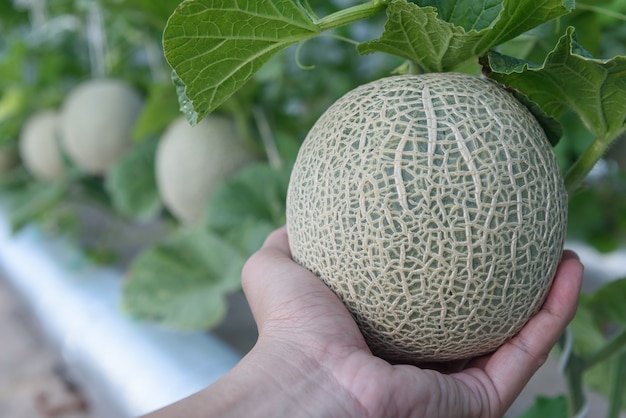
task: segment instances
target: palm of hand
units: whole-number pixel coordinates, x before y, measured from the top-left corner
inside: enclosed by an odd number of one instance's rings
[[[494,353],[468,362],[455,372],[446,374],[409,365],[393,365],[372,355],[354,321],[339,299],[315,276],[291,260],[285,228],[270,235],[263,248],[247,262],[243,276],[243,285],[259,328],[259,351],[290,353],[284,355],[300,358],[299,365],[306,364],[317,373],[324,373],[329,392],[345,401],[345,408],[356,416],[387,417],[403,416],[430,417],[501,417],[537,369],[542,364],[561,333],[574,314],[582,275],[582,267],[573,253],[565,254],[550,294],[543,308],[518,335]]]

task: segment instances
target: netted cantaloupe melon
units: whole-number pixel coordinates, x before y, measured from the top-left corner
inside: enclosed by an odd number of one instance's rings
[[[246,164],[254,159],[254,155],[246,148],[231,119],[223,115],[211,114],[192,127],[182,116],[170,124],[160,140],[156,155],[155,167],[158,190],[165,205],[177,219],[184,223],[196,223],[202,219],[210,195],[217,186]]]
[[[445,361],[474,357],[494,350],[519,331],[542,305],[562,254],[567,218],[567,197],[560,169],[542,128],[529,111],[505,90],[486,80],[460,73],[391,76],[356,88],[334,103],[313,126],[300,150],[290,180],[287,203],[287,226],[293,258],[320,277],[341,299],[353,315],[373,353],[389,360],[412,363]]]
[[[56,110],[49,109],[39,111],[28,118],[24,124],[20,133],[19,142],[19,150],[20,156],[25,167],[35,178],[45,181],[52,181],[61,179],[65,173],[65,168],[62,153],[60,149],[59,128],[59,116]]]
[[[74,164],[89,174],[104,174],[131,145],[131,133],[143,105],[143,99],[137,91],[124,81],[115,79],[94,79],[79,85],[69,93],[64,102],[61,113],[60,128],[63,148]]]

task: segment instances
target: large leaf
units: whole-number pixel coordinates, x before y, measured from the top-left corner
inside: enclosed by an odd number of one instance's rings
[[[291,0],[268,0],[260,1],[238,0],[184,0],[170,18],[164,32],[164,46],[166,58],[186,87],[185,94],[192,102],[193,112],[187,114],[191,123],[195,123],[217,107],[247,82],[258,69],[278,51],[318,34],[320,29],[303,9]]]
[[[454,1],[444,0],[416,0],[415,3],[422,7],[431,6],[437,10],[438,17],[442,20],[462,27],[467,31],[474,30],[478,31],[490,27],[497,19],[502,10],[502,0],[484,0],[480,1],[472,0],[458,0]]]
[[[10,203],[10,212],[9,214],[11,229],[14,233],[19,231],[27,225],[33,222],[41,220],[45,217],[48,212],[58,205],[67,194],[69,190],[69,181],[62,181],[58,182],[34,182],[24,189],[17,193],[13,194]]]
[[[285,203],[290,171],[289,167],[278,169],[273,168],[266,164],[260,163],[245,168],[236,177],[221,184],[212,194],[207,207],[205,222],[209,227],[223,235],[247,255],[258,249],[269,232],[285,223]]]
[[[606,398],[610,398],[613,394],[613,376],[616,370],[618,370],[618,358],[614,356],[603,361],[585,372],[583,381],[594,391],[602,395]],[[626,410],[626,387],[622,387],[621,394],[621,400],[622,410]]]
[[[597,250],[606,253],[615,251],[626,244],[626,196],[622,191],[626,189],[626,173],[609,173],[594,182],[592,187],[585,187],[570,197],[569,202],[567,233],[570,239],[582,241],[592,246]],[[578,126],[579,130],[586,132],[585,126]],[[573,143],[574,138],[567,138]]]
[[[626,57],[618,56],[608,60],[593,59],[576,41],[574,28],[570,27],[559,41],[556,47],[546,58],[542,66],[537,66],[521,60],[491,51],[488,55],[489,66],[493,72],[490,77],[508,86],[521,91],[538,104],[550,115],[559,118],[567,108],[572,109],[583,121],[588,129],[597,137],[614,137],[626,128]]]
[[[597,352],[608,343],[609,339],[605,334],[603,323],[605,319],[605,314],[612,317],[616,314],[619,318],[624,313],[618,302],[619,298],[623,299],[623,282],[616,284],[611,283],[602,287],[592,294],[581,294],[576,315],[570,325],[573,337],[573,348],[575,353],[583,358]],[[613,356],[605,359],[586,371],[583,376],[584,382],[595,391],[607,397],[611,395],[612,387],[612,382],[610,378],[612,371],[616,370],[618,358]],[[611,306],[607,309],[597,306],[604,301]],[[622,398],[626,403],[626,387],[622,394]],[[607,292],[622,292],[608,296]]]
[[[18,135],[22,125],[30,114],[28,109],[30,89],[22,81],[24,63],[28,55],[28,48],[23,39],[14,39],[7,36],[8,45],[3,48],[2,41],[0,41],[0,74],[3,74],[0,78],[0,144],[17,140]]]
[[[14,90],[18,90],[23,87],[21,85],[23,73],[23,66],[29,52],[29,48],[22,38],[12,37],[7,37],[4,41],[8,43],[0,52],[2,52],[0,63],[0,72],[3,76],[0,80],[0,93],[5,88],[10,88]]]
[[[143,319],[157,321],[167,326],[183,330],[208,329],[220,323],[226,313],[226,304],[225,295],[240,289],[240,275],[244,260],[238,251],[231,247],[218,237],[202,229],[195,228],[181,231],[146,250],[135,259],[128,271],[123,290],[123,303],[125,310],[134,316]]]
[[[614,281],[605,285],[596,291],[591,297],[587,305],[595,319],[600,323],[611,323],[622,327],[626,327],[626,303],[624,303],[626,298],[626,278]]]
[[[211,196],[207,209],[206,223],[212,228],[221,232],[234,228],[244,219],[257,219],[285,223],[285,201],[290,172],[289,168],[275,169],[264,163],[258,163],[245,168],[234,178],[221,184]]]
[[[570,328],[572,332],[574,351],[578,354],[587,355],[597,350],[606,343],[606,339],[588,306],[590,297],[587,293],[580,294],[580,299],[575,317],[570,324]]]
[[[360,53],[385,52],[405,58],[413,62],[426,72],[437,72],[454,70],[469,60],[478,58],[495,46],[511,39],[543,23],[568,13],[573,7],[573,0],[506,0],[499,2],[488,0],[473,2],[466,0],[447,2],[433,0],[417,1],[415,5],[404,0],[392,0],[387,9],[388,19],[384,32],[380,39],[365,42],[359,45],[358,49]]]
[[[155,135],[160,135],[170,123],[180,115],[179,110],[179,103],[177,97],[176,89],[174,84],[169,82],[165,83],[156,83],[151,85],[145,102],[141,112],[133,128],[132,137],[134,141],[139,141]]]
[[[108,172],[105,179],[105,186],[111,198],[114,207],[121,215],[134,219],[144,220],[154,218],[160,212],[162,205],[157,186],[154,166],[156,150],[158,141],[155,137],[137,144],[122,156]]]

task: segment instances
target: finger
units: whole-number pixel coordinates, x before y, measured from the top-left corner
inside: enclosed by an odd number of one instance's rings
[[[265,295],[272,294],[272,287],[277,286],[269,278],[283,277],[285,275],[276,271],[291,260],[287,236],[286,227],[283,226],[269,234],[262,247],[247,260],[242,271],[242,287],[256,321],[257,325],[262,318],[261,312],[265,310],[263,301],[267,299]]]
[[[261,249],[248,259],[243,269],[242,276],[242,286],[258,327],[261,328],[272,315],[276,316],[279,311],[282,316],[290,313],[289,306],[294,312],[298,310],[297,306],[292,306],[296,301],[300,301],[305,294],[310,301],[311,295],[321,293],[322,298],[335,297],[332,293],[315,275],[292,260],[288,241],[286,228],[282,227],[269,235]]]
[[[269,234],[262,247],[247,260],[243,268],[242,275],[242,285],[244,292],[252,291],[251,286],[253,288],[259,284],[257,278],[266,276],[274,271],[274,269],[286,263],[292,262],[287,235],[287,231],[285,225]]]
[[[524,327],[516,336],[487,358],[484,370],[491,380],[494,386],[499,392],[499,398],[505,409],[512,403],[536,371],[545,361],[550,351],[575,314],[582,281],[583,267],[576,254],[570,251],[565,251],[559,266],[549,293],[541,309]]]
[[[269,234],[264,243],[262,249],[273,249],[277,250],[285,255],[291,259],[291,253],[289,245],[288,238],[287,230],[286,226],[282,226]]]

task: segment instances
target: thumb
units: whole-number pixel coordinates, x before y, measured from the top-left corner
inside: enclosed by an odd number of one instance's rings
[[[266,240],[261,249],[251,256],[244,266],[242,273],[242,287],[260,331],[263,325],[271,318],[295,315],[301,308],[304,299],[308,300],[312,295],[319,294],[324,298],[331,298],[339,301],[323,282],[312,273],[292,260],[285,226],[271,233]]]

